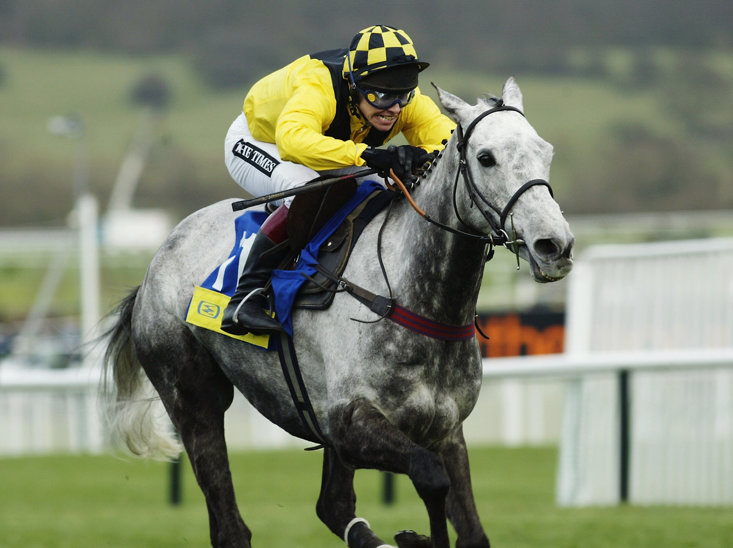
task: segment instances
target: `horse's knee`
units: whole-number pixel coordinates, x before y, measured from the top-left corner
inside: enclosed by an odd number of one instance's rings
[[[384,418],[378,410],[374,408],[370,402],[362,399],[356,399],[349,402],[332,406],[329,410],[328,415],[329,428],[335,440],[343,442],[349,442],[357,440],[363,436],[363,430],[369,427],[370,423],[380,421]]]
[[[417,446],[406,435],[394,426],[375,405],[365,399],[358,399],[333,408],[329,412],[329,427],[334,448],[343,462],[355,468],[376,468],[397,473],[407,474],[410,451]]]

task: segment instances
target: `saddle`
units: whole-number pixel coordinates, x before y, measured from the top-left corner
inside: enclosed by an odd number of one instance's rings
[[[354,244],[368,222],[397,195],[385,190],[377,182],[367,181],[360,186],[346,184],[334,185],[333,189],[299,195],[291,205],[288,221],[292,253],[285,264],[274,271],[269,290],[277,294],[275,301],[277,312],[287,332],[291,333],[291,312],[292,308],[327,309],[344,282],[338,278],[343,272]],[[235,219],[235,245],[227,259],[216,267],[194,290],[186,313],[186,322],[264,348],[271,348],[268,335],[233,335],[221,330],[221,315],[235,291],[238,282],[241,262],[245,260],[249,247],[242,244],[253,238],[268,215],[266,211],[248,211]],[[363,300],[363,293],[357,289],[355,297]],[[370,296],[365,303],[371,306],[375,299]],[[382,299],[376,298],[383,309]],[[354,291],[353,284],[348,287]]]
[[[361,201],[318,249],[318,263],[315,274],[309,277],[301,287],[293,303],[293,308],[300,309],[323,310],[331,305],[338,287],[338,277],[343,273],[353,248],[366,225],[395,198],[396,193],[382,189],[374,191]],[[299,252],[325,224],[356,192],[356,183],[351,181],[346,184],[340,183],[319,191],[298,195],[291,205],[288,216],[288,232],[291,249]]]

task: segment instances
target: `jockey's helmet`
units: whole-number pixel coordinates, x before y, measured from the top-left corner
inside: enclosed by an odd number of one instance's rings
[[[358,32],[352,40],[344,62],[343,75],[353,85],[387,92],[412,90],[418,86],[418,73],[428,67],[429,63],[419,60],[412,40],[405,31],[384,25],[373,25]]]

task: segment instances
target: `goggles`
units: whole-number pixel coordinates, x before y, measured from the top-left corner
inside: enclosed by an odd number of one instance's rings
[[[351,52],[347,52],[346,57],[349,69],[349,79],[354,88],[366,99],[369,104],[378,109],[382,110],[386,110],[398,103],[402,109],[414,98],[415,92],[415,88],[405,92],[384,92],[371,89],[363,89],[357,86],[354,76],[351,64]]]
[[[415,95],[415,89],[404,92],[385,92],[369,89],[362,89],[355,85],[356,88],[369,104],[378,109],[382,110],[386,110],[398,103],[402,109],[411,102]]]

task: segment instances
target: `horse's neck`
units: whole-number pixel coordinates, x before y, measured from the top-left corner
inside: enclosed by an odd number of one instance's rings
[[[394,213],[396,218],[390,232],[399,274],[395,279],[394,294],[400,303],[418,313],[446,323],[459,324],[469,323],[473,317],[477,295],[483,269],[483,244],[474,239],[456,235],[429,222],[418,215],[409,205],[406,200],[402,200]],[[452,162],[442,162],[432,174],[422,181],[413,194],[415,201],[432,219],[465,230],[456,220],[452,202],[452,189],[455,173],[452,169]]]

